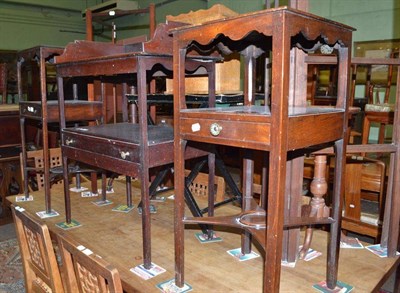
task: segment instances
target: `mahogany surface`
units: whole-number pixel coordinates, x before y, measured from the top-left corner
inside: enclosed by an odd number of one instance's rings
[[[339,238],[341,210],[340,195],[343,191],[343,173],[347,139],[348,106],[347,101],[352,31],[350,27],[293,9],[280,8],[261,11],[196,25],[181,27],[171,31],[174,37],[174,84],[175,166],[175,193],[176,201],[175,226],[176,282],[178,286],[182,286],[184,281],[184,224],[207,220],[185,217],[183,199],[184,181],[183,150],[187,141],[193,140],[216,144],[231,145],[251,150],[263,150],[269,152],[269,176],[267,202],[265,211],[251,203],[252,185],[245,182],[252,180],[253,164],[251,160],[245,159],[243,213],[226,218],[209,218],[210,223],[218,223],[224,225],[232,225],[250,232],[257,239],[265,238],[260,243],[265,250],[264,292],[279,292],[279,287],[283,230],[284,226],[299,225],[308,222],[303,218],[284,219],[286,187],[286,178],[287,157],[289,151],[328,142],[335,145],[336,161],[333,208],[329,218],[310,219],[310,223],[330,223],[331,235],[328,252],[327,282],[330,289],[336,285],[339,250]],[[186,109],[185,99],[184,68],[186,54],[195,50],[206,55],[213,50],[216,45],[222,54],[228,55],[232,51],[239,51],[245,59],[244,85],[245,105],[240,108],[233,107],[226,110],[214,110],[212,102],[209,109]],[[307,74],[301,70],[307,65],[300,55],[296,65],[295,78],[291,64],[294,37],[297,46],[308,52],[310,47],[301,46],[304,40],[315,43],[321,36],[328,45],[335,45],[338,55],[338,100],[335,108],[304,107],[306,96],[300,77]],[[252,105],[255,94],[255,60],[262,52],[271,52],[272,59],[271,102],[266,101],[265,106],[258,108]],[[214,99],[213,83],[215,76],[210,76],[210,100]],[[243,217],[252,217],[255,221],[243,221]]]

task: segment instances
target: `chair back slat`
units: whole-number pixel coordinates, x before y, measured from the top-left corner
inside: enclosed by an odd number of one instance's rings
[[[54,249],[48,228],[45,224],[33,218],[26,213],[13,206],[12,207],[12,211],[24,269],[26,292],[64,292],[62,281]]]
[[[66,288],[68,292],[123,292],[120,278],[117,269],[112,266],[86,248],[85,248],[74,240],[64,234],[58,234],[58,241],[63,262],[64,275],[66,278]]]
[[[26,154],[28,162],[27,165],[31,165],[36,169],[35,176],[37,186],[37,190],[40,191],[44,190],[45,179],[44,176],[44,164],[43,149],[39,150],[27,151],[27,154]],[[50,148],[49,151],[50,168],[52,168],[63,165],[62,164],[61,148]],[[60,185],[64,182],[58,178],[53,178],[58,180],[51,180],[54,179],[50,177],[51,185],[56,184]],[[20,161],[22,167],[24,164],[23,159],[22,152],[20,155]],[[25,181],[23,168],[21,170],[21,179]],[[29,183],[28,185],[29,189],[31,186]],[[25,180],[27,180],[31,178],[29,178]],[[29,176],[29,171],[28,174]],[[36,188],[31,188],[34,189]]]

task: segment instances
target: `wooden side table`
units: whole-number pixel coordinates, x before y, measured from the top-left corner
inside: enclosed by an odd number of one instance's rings
[[[66,217],[66,222],[71,223],[71,210],[66,167],[68,158],[94,166],[131,177],[136,177],[142,182],[141,187],[143,251],[144,266],[149,269],[151,265],[151,230],[150,207],[150,192],[147,184],[150,180],[149,169],[156,167],[172,165],[174,155],[173,150],[173,128],[166,125],[148,125],[147,116],[147,91],[149,83],[155,73],[160,72],[166,75],[172,75],[172,38],[168,36],[168,25],[160,24],[157,29],[154,37],[151,41],[127,46],[105,43],[80,41],[67,45],[64,54],[56,58],[56,64],[58,80],[62,148],[64,172],[64,186]],[[63,89],[64,80],[71,78],[79,78],[84,79],[89,77],[99,81],[101,85],[101,100],[104,100],[104,85],[107,80],[112,80],[119,83],[136,83],[138,93],[138,123],[124,123],[91,125],[83,127],[66,127],[65,106],[65,99]],[[187,63],[186,70],[192,73],[201,66],[208,72],[212,72],[218,59],[214,57],[204,57],[200,59],[197,56]],[[184,158],[196,158],[208,155],[207,151],[189,147]],[[132,208],[132,201],[128,193],[127,205]],[[103,198],[105,200],[105,186],[102,186]],[[122,102],[127,103],[125,91]],[[131,183],[127,181],[127,191]],[[177,24],[171,24],[174,28]]]
[[[257,240],[265,250],[264,281],[264,292],[279,292],[283,229],[302,225],[329,224],[331,233],[328,251],[327,281],[329,288],[335,288],[337,276],[340,234],[341,206],[340,196],[343,191],[343,174],[347,141],[348,106],[347,101],[352,33],[353,28],[306,13],[286,8],[280,8],[251,13],[198,25],[189,26],[172,30],[174,38],[174,83],[175,167],[175,233],[176,285],[182,287],[184,280],[184,223],[203,223],[232,226],[241,228]],[[268,170],[269,176],[266,209],[258,206],[252,198],[253,161],[245,159],[243,206],[241,214],[225,217],[189,218],[184,215],[183,189],[185,185],[184,176],[183,151],[188,141],[195,141],[213,144],[228,145],[251,150],[267,151],[269,156]],[[204,54],[217,51],[227,56],[232,52],[239,52],[243,55],[245,64],[244,83],[245,106],[224,108],[187,109],[185,102],[184,68],[187,53],[195,50]],[[336,156],[336,170],[334,182],[333,207],[330,217],[284,217],[285,192],[287,187],[286,169],[287,157],[303,156],[305,148],[311,147],[320,148],[325,144],[334,145]],[[338,61],[338,99],[335,107],[306,106],[299,101],[306,101],[306,94],[300,80],[306,80],[306,70],[302,70],[306,65],[301,53],[296,63],[296,70],[293,70],[292,52],[299,50],[308,53],[323,44],[337,49]],[[265,106],[254,106],[255,86],[255,60],[264,52],[271,55],[272,64],[271,95],[266,94]],[[214,86],[211,81],[209,91],[211,108],[215,102]],[[298,99],[299,103],[289,103],[290,99]]]
[[[24,178],[28,178],[28,171],[33,168],[27,166],[26,120],[34,120],[42,123],[42,132],[43,158],[44,166],[42,170],[35,170],[44,173],[45,209],[46,213],[51,213],[50,176],[49,138],[48,123],[59,123],[59,109],[57,100],[48,100],[49,73],[51,69],[55,70],[54,63],[54,57],[63,53],[64,49],[60,47],[41,46],[37,46],[18,52],[18,60],[17,69],[20,119],[21,138]],[[93,120],[100,119],[103,108],[102,102],[90,103],[81,100],[75,95],[66,102],[67,115],[66,116],[68,121],[75,121],[79,118],[82,120]],[[29,197],[28,181],[24,180],[24,192],[26,197]],[[55,87],[55,79],[50,82]]]

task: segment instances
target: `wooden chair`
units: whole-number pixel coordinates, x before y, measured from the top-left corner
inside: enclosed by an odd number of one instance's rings
[[[380,238],[383,215],[384,189],[385,185],[385,164],[381,161],[359,156],[351,156],[347,158],[346,167],[346,172],[342,229],[348,231],[363,235],[369,236],[375,239],[375,242],[378,242]],[[367,199],[371,200],[373,195],[379,201],[376,210],[363,208],[362,199]]]
[[[12,212],[16,229],[24,271],[25,283],[26,292],[64,292],[61,276],[49,232],[48,227],[44,224],[32,218],[22,210],[12,205]]]
[[[28,163],[32,161],[32,166],[26,167],[30,170],[34,170],[36,179],[37,187],[38,191],[44,190],[45,183],[44,178],[44,163],[43,150],[36,150],[32,151],[27,151],[27,159]],[[50,168],[62,165],[61,148],[49,148],[49,154]],[[58,184],[62,184],[62,178],[55,183],[53,179],[51,184],[57,183]],[[24,172],[21,168],[22,180],[25,180]],[[23,163],[22,153],[20,155],[21,167]],[[28,188],[32,189],[32,185],[28,184]],[[29,180],[29,178],[26,179]]]
[[[0,93],[2,96],[2,103],[5,104],[7,103],[7,64],[5,63],[0,63]]]
[[[34,171],[33,175],[35,178],[35,184],[29,184],[28,180],[28,187],[31,191],[36,190],[40,191],[45,190],[45,184],[44,163],[43,150],[36,150],[32,151],[28,151],[27,154],[28,171]],[[49,148],[50,176],[50,187],[55,184],[63,184],[63,176],[61,167],[62,163],[61,148]],[[81,173],[88,173],[94,171],[86,168],[80,168],[77,166],[69,166],[69,170],[70,174],[74,175],[73,179],[79,188],[81,182],[88,181],[86,177],[81,175]],[[20,155],[20,162],[22,167],[23,162],[22,153]],[[24,179],[24,174],[25,172],[21,169],[22,182]]]
[[[202,173],[198,173],[196,177],[190,185],[189,188],[190,192],[195,196],[207,199],[208,197],[208,174]],[[215,200],[216,202],[220,202],[224,200],[225,190],[226,186],[224,178],[219,176],[215,176],[214,178],[215,184]],[[186,177],[190,174],[190,170],[185,170]]]
[[[81,246],[77,242],[63,234],[58,234],[58,240],[60,251],[62,258],[64,277],[65,275],[65,287],[67,292],[116,292],[114,293],[123,292],[120,278],[117,269],[112,266],[98,256],[94,254],[89,250]]]
[[[378,141],[379,144],[383,144],[385,140],[385,129],[387,125],[393,125],[394,113],[394,104],[389,103],[390,89],[392,85],[393,69],[393,65],[388,65],[388,70],[387,79],[385,84],[378,84],[370,83],[368,90],[368,104],[365,105],[365,114],[363,124],[362,140],[362,144],[367,144],[369,139],[371,123],[375,123],[379,124]],[[399,58],[399,52],[393,52],[390,57],[393,58]],[[380,94],[383,89],[384,91],[384,96],[382,101]]]
[[[57,101],[48,99],[49,94],[48,87],[54,87],[54,65],[52,61],[55,56],[62,54],[64,49],[60,47],[37,46],[18,52],[18,56],[17,71],[21,129],[25,130],[26,120],[33,120],[42,125],[42,144],[45,154],[48,154],[49,142],[48,127],[50,123],[59,123],[59,106]],[[68,88],[68,101],[65,106],[67,113],[66,118],[69,122],[94,121],[103,117],[102,112],[105,108],[103,108],[103,101],[96,101],[96,103],[88,103],[83,96],[79,97],[76,93],[79,84],[71,80],[72,85]],[[46,213],[51,213],[50,174],[50,158],[44,155],[43,160],[43,170],[37,170],[43,173],[44,184],[45,204]],[[27,139],[25,131],[21,131],[22,155],[23,161],[22,168],[24,173],[24,177],[28,178],[27,157],[26,159],[27,145]],[[25,191],[25,198],[29,196],[29,188],[25,180],[24,193]],[[92,189],[97,191],[96,180],[93,180]]]

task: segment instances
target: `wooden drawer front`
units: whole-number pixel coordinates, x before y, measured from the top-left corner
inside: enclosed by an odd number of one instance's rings
[[[368,163],[368,162],[364,164],[363,164],[362,168],[361,179],[361,183],[362,189],[369,191],[378,192],[380,192],[383,184],[382,179],[383,174],[382,174],[384,166],[383,164]]]
[[[101,102],[85,103],[73,103],[75,104],[67,103],[65,105],[65,109],[66,115],[65,117],[67,121],[73,121],[86,120],[88,121],[102,118],[102,106]],[[41,103],[26,103],[28,104],[20,103],[20,114],[26,117],[40,119],[42,118],[42,109]],[[49,103],[47,106],[47,116],[48,122],[59,122],[59,108],[58,103]]]
[[[155,167],[173,163],[174,159],[173,142],[167,142],[159,144],[150,146],[149,149],[149,167]]]
[[[113,158],[108,156],[86,150],[78,149],[70,147],[63,147],[63,154],[69,158],[92,166],[114,172],[119,174],[123,174],[129,176],[136,177],[140,175],[140,164],[120,159]]]
[[[89,103],[85,102],[81,103],[65,103],[65,117],[66,121],[90,121],[102,118],[102,104],[99,102],[95,102]],[[55,122],[59,121],[59,108],[58,103],[54,105],[48,105],[48,121],[52,121]]]
[[[289,118],[288,137],[288,150],[290,150],[307,147],[312,145],[316,145],[334,141],[343,137],[343,132],[344,118],[343,113],[330,113],[332,114],[314,115],[308,115]]]
[[[85,120],[87,121],[99,119],[102,117],[102,103],[100,102],[94,102],[90,103],[86,103],[82,104],[78,103],[73,104],[67,103],[65,106],[65,113],[66,111],[65,117],[67,121],[74,121]],[[58,115],[58,110],[53,112],[57,114],[51,118],[58,119],[57,115]]]
[[[37,118],[35,119],[41,118],[42,115],[41,104],[33,104],[35,103],[26,104],[20,103],[20,112],[21,116],[32,118]]]
[[[180,132],[185,139],[217,144],[227,145],[257,149],[268,150],[270,142],[270,123],[260,123],[237,121],[220,120],[212,119],[190,118],[181,118],[181,125]]]
[[[81,134],[63,133],[62,138],[62,146],[67,147],[85,150],[95,153],[111,157],[117,159],[125,161],[135,162],[139,162],[139,149],[138,145],[129,144],[125,144],[120,142],[107,139],[83,135]]]

